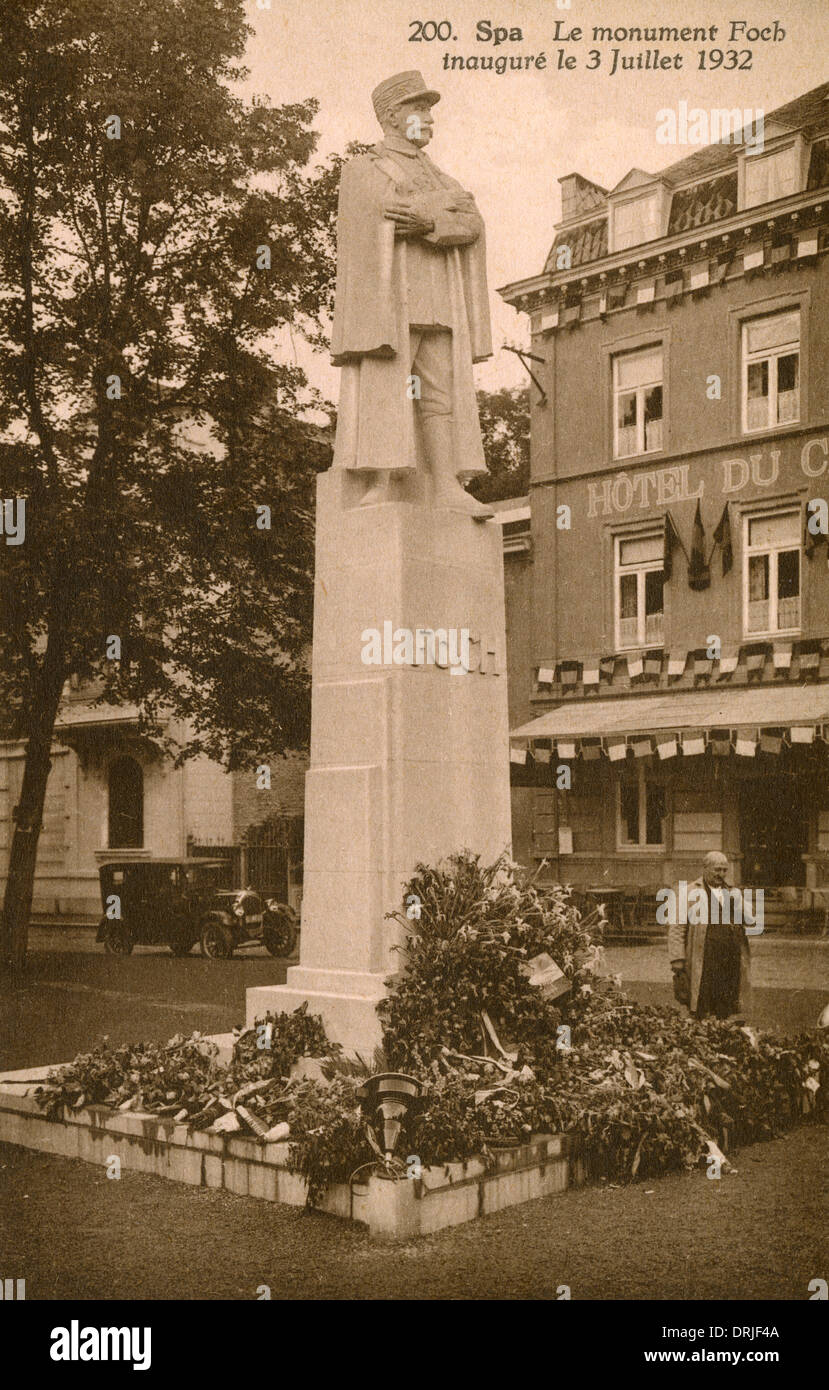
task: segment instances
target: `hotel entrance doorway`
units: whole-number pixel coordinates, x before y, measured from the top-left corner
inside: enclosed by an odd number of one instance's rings
[[[753,778],[740,788],[740,830],[743,859],[742,874],[744,884],[761,887],[802,886],[805,882],[805,865],[802,858],[808,847],[808,829],[802,780],[791,774],[777,774]]]

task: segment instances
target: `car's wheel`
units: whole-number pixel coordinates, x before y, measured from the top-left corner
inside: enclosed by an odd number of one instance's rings
[[[298,929],[298,919],[295,912],[286,904],[277,909],[269,909],[265,916],[263,928],[263,941],[270,954],[276,957],[285,957],[291,955],[296,944]]]
[[[129,932],[122,922],[112,921],[106,928],[103,939],[105,951],[110,954],[117,955],[130,955],[133,949],[133,942]]]
[[[171,952],[174,957],[183,957],[189,954],[194,943],[192,936],[180,934],[176,934],[170,939],[169,943]]]
[[[217,920],[210,919],[203,924],[200,938],[202,955],[210,959],[230,959],[233,953],[234,945],[230,930]]]

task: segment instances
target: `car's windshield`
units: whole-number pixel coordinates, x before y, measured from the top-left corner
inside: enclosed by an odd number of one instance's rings
[[[186,871],[187,881],[192,886],[200,888],[218,888],[226,886],[227,870],[224,865],[188,865]]]

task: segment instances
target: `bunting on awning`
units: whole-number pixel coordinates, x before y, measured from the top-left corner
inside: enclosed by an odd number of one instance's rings
[[[652,755],[664,760],[681,752],[686,756],[754,756],[758,745],[766,755],[777,755],[787,746],[820,744],[824,753],[829,737],[829,687],[819,683],[764,683],[739,687],[703,686],[683,690],[663,689],[604,697],[593,691],[588,698],[563,701],[514,731],[512,761],[523,765],[531,758],[537,764],[549,763],[551,758],[619,761],[630,755],[639,759]]]
[[[731,748],[731,733],[730,729],[713,729],[709,731],[709,746],[715,756],[725,756],[729,755]]]
[[[733,752],[736,756],[753,757],[759,747],[762,752],[772,755],[780,754],[784,745],[813,745],[817,739],[829,740],[829,729],[806,724],[770,728],[716,727],[649,734],[644,733],[558,740],[553,750],[548,741],[530,741],[528,745],[518,744],[510,749],[510,761],[521,766],[532,764],[548,766],[554,761],[565,763],[574,762],[579,756],[584,761],[597,761],[606,755],[610,762],[626,759],[628,752],[639,759],[656,755],[663,761],[677,756],[680,752],[689,757],[710,754],[717,757],[727,757]]]
[[[790,730],[790,740],[792,744],[813,744],[815,736],[815,728],[810,726],[808,727],[792,726]]]
[[[705,735],[701,732],[696,732],[692,734],[683,735],[681,745],[683,756],[694,756],[704,754],[705,750]]]
[[[782,729],[776,729],[772,730],[760,730],[759,746],[761,751],[775,755],[779,754],[782,748]]]
[[[739,658],[738,653],[730,653],[720,657],[719,663],[718,680],[732,674],[737,668]]]

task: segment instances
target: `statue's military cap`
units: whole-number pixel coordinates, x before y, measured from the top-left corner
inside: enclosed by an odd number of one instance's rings
[[[414,100],[427,100],[431,105],[440,100],[440,94],[428,88],[421,73],[415,69],[395,74],[382,82],[372,91],[372,101],[378,121],[382,124],[391,112],[404,103]]]

